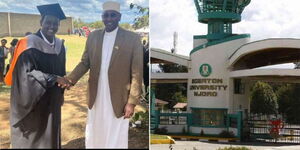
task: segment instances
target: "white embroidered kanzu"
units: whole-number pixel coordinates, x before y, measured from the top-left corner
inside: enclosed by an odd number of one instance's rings
[[[129,119],[124,119],[124,117],[118,118],[115,116],[112,105],[109,85],[108,78],[108,71],[112,53],[115,41],[118,28],[111,32],[105,32],[103,40],[102,55],[101,69],[99,77],[97,94],[94,106],[91,110],[88,110],[88,115],[86,129],[86,148],[128,148],[128,137]]]

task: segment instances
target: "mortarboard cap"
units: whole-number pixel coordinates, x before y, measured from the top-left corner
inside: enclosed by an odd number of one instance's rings
[[[108,1],[104,3],[103,4],[103,11],[112,10],[116,10],[114,11],[120,12],[120,4],[118,2],[112,1]]]
[[[37,6],[38,9],[42,17],[43,16],[49,15],[54,16],[58,18],[60,20],[66,19],[66,17],[63,11],[58,3],[54,4],[43,5]]]

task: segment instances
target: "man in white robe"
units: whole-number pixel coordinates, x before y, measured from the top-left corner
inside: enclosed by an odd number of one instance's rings
[[[86,129],[86,148],[128,148],[128,127],[129,123],[128,118],[120,117],[122,118],[116,118],[114,114],[111,102],[110,92],[108,80],[108,69],[116,36],[118,28],[117,28],[112,31],[104,33],[102,52],[102,58],[100,74],[98,84],[98,89],[96,98],[94,106],[91,110],[88,110],[88,117]]]
[[[138,102],[141,94],[143,73],[143,50],[139,35],[121,28],[118,25],[121,18],[120,7],[120,3],[110,1],[103,3],[103,9],[102,20],[105,25],[105,30],[96,30],[90,33],[86,43],[86,47],[81,61],[71,73],[66,78],[74,84],[90,69],[89,80],[89,89],[88,106],[89,106],[86,130],[86,148],[128,148],[128,138],[129,118],[133,115],[135,106]]]

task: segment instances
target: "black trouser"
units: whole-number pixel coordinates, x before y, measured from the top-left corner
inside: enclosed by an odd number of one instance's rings
[[[10,65],[11,64],[7,64],[6,69],[4,76],[5,77],[8,72]]]
[[[3,82],[4,78],[4,74],[3,76],[4,72],[4,67],[5,63],[3,59],[2,61],[0,58],[0,82]]]

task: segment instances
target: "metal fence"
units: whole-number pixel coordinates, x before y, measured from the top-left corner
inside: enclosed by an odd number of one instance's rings
[[[285,121],[283,115],[277,115],[275,118],[275,115],[268,115],[254,114],[250,114],[247,120],[243,121],[245,126],[244,130],[248,130],[248,136],[244,136],[251,140],[264,142],[285,143],[291,143],[300,144],[300,121],[297,123],[290,124]],[[243,133],[247,134],[247,131]]]

